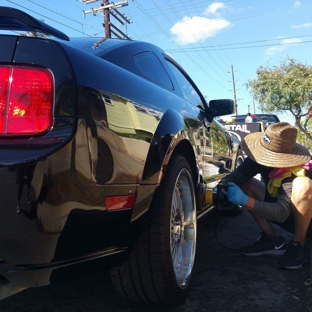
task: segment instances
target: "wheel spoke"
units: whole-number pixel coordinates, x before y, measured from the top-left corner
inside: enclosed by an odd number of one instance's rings
[[[171,213],[171,248],[172,262],[177,282],[182,289],[186,284],[191,274],[193,267],[195,258],[196,238],[196,215],[194,195],[192,187],[191,176],[187,170],[183,169],[178,176],[176,182],[172,198]]]

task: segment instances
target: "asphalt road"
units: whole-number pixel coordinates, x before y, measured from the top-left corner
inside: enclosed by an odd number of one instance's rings
[[[294,311],[299,312],[312,311],[312,285],[309,285],[310,269],[308,264],[301,270],[290,271],[278,270],[277,265],[279,257],[273,256],[251,257],[241,256],[237,249],[243,245],[251,243],[259,236],[260,232],[248,212],[244,211],[242,215],[234,217],[222,216],[218,218],[215,214],[201,222],[198,232],[199,236],[195,268],[189,297],[183,305],[177,306],[169,306],[141,305],[129,303],[120,299],[113,289],[108,276],[102,265],[102,261],[95,261],[91,266],[81,265],[65,270],[57,281],[48,286],[38,288],[28,289],[3,300],[0,303],[0,312],[77,312],[105,311],[114,312],[165,312],[169,311],[178,312],[206,311],[221,312],[249,311],[256,312],[260,311],[283,312]],[[292,236],[276,228],[276,229],[288,239]]]

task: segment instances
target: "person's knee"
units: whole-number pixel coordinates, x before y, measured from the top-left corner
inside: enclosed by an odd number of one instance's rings
[[[292,187],[292,202],[295,204],[300,201],[305,200],[311,200],[312,198],[312,180],[306,177],[298,177],[294,179]]]
[[[253,178],[243,183],[241,186],[242,191],[248,196],[257,200],[263,201],[264,200],[265,192],[265,187],[264,183],[255,178]]]

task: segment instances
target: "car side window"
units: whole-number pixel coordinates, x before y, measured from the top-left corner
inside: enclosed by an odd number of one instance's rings
[[[179,86],[182,92],[184,99],[195,106],[202,105],[202,101],[200,96],[193,87],[191,83],[189,81],[177,67],[172,63],[168,61],[167,62],[167,63],[176,79]]]
[[[158,58],[154,53],[149,51],[145,51],[134,55],[133,58],[135,64],[142,74],[147,78],[159,84],[160,85],[165,87],[171,90],[173,89],[173,86],[168,74],[164,67]]]

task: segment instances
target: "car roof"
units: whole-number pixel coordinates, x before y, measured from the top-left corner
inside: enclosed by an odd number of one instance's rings
[[[72,37],[69,42],[64,42],[64,44],[68,45],[83,51],[97,56],[101,56],[105,54],[109,54],[111,51],[115,51],[122,48],[127,47],[127,49],[131,49],[140,51],[142,46],[143,46],[146,50],[149,46],[150,50],[157,50],[162,51],[159,47],[147,42],[132,40],[110,38],[106,39],[95,37]]]

